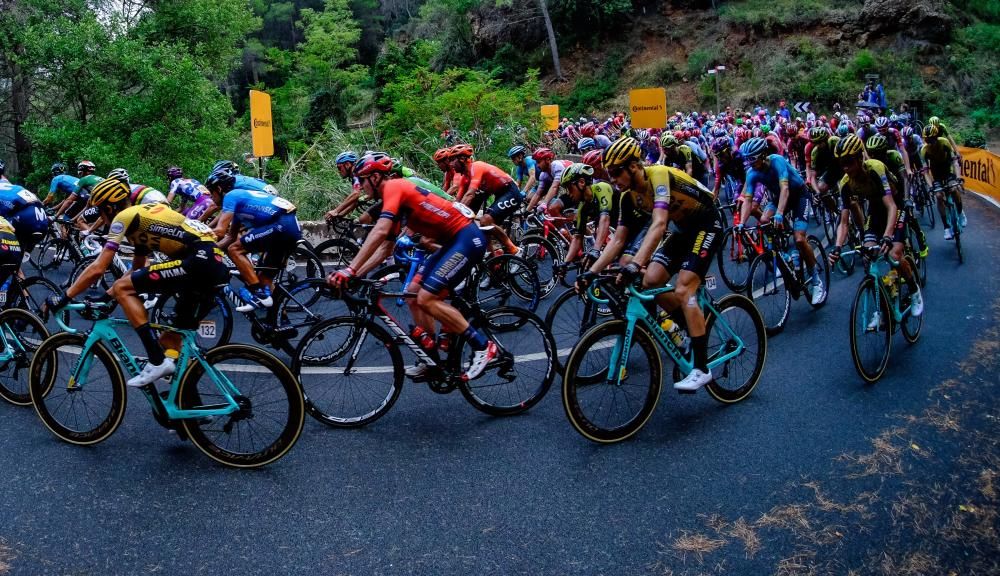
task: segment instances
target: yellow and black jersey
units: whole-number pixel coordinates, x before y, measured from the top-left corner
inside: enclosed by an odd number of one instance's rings
[[[15,232],[14,228],[8,220],[0,216],[0,234],[14,234]]]
[[[189,219],[164,204],[157,203],[132,206],[121,211],[114,219],[110,227],[108,239],[105,247],[115,250],[124,242],[134,246],[137,254],[144,255],[157,250],[172,258],[184,256],[199,242],[215,242],[215,237],[211,229],[204,223]]]
[[[666,166],[649,166],[644,168],[646,173],[645,186],[638,190],[628,190],[622,193],[621,208],[622,223],[628,227],[629,223],[625,220],[631,215],[644,216],[646,222],[655,207],[668,210],[670,220],[683,229],[689,218],[694,217],[699,221],[707,213],[714,211],[714,200],[711,192],[683,170]],[[637,217],[634,221],[643,220]]]

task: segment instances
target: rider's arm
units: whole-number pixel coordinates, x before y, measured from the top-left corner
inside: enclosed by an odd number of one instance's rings
[[[210,205],[198,220],[202,222],[206,222],[219,211],[219,207],[214,202],[210,202]]]
[[[236,226],[234,219],[234,212],[224,212],[220,216],[213,231],[217,239],[221,239],[228,233],[235,237],[235,230],[230,230]]]
[[[610,215],[606,214],[600,214],[598,222],[598,226],[595,235],[595,246],[599,248],[602,247],[607,240],[610,228]]]
[[[555,179],[552,183],[548,190],[546,195],[542,202],[545,206],[548,206],[549,202],[555,197],[561,185],[560,179]]]
[[[886,228],[882,237],[892,237],[896,223],[898,209],[892,196],[890,195],[886,195],[882,197],[882,201],[885,206],[888,213]]]
[[[75,202],[79,197],[76,193],[72,193],[60,204],[53,218],[57,218]]]
[[[625,226],[619,225],[616,229],[615,233],[610,242],[603,249],[600,256],[589,269],[590,272],[597,273],[601,272],[610,264],[619,257],[620,254],[624,251],[628,235],[628,231]]]
[[[643,239],[640,247],[631,261],[645,267],[649,262],[658,244],[662,240],[667,228],[668,212],[666,206],[658,206],[659,202],[655,202],[648,231]]]
[[[349,194],[348,194],[340,204],[332,210],[326,213],[328,219],[345,216],[353,211],[357,206],[361,195],[360,191],[353,191]]]
[[[358,277],[362,276],[381,262],[372,258],[383,245],[389,234],[393,226],[393,220],[389,218],[380,218],[378,220],[367,236],[363,245],[357,254],[352,260],[349,266]]]
[[[564,260],[565,263],[569,263],[575,260],[580,250],[582,249],[583,241],[582,235],[573,235],[569,248],[566,253]]]
[[[110,266],[118,249],[105,246],[95,261],[84,270],[77,279],[66,291],[66,297],[73,298],[84,292],[100,278]]]

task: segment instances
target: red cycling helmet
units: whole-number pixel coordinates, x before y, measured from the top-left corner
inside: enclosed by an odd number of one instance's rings
[[[596,128],[593,122],[589,122],[580,127],[580,133],[584,136],[589,137],[593,137],[596,132]]]
[[[366,154],[359,159],[354,168],[353,175],[359,178],[371,175],[377,173],[387,173],[391,171],[393,167],[393,162],[392,158],[384,154]]]
[[[450,151],[450,148],[441,148],[435,151],[433,155],[433,160],[439,163],[443,161],[448,159]]]
[[[473,155],[474,151],[473,147],[468,144],[459,144],[450,148],[449,153],[449,158],[466,157],[470,157]]]
[[[603,150],[599,149],[595,149],[587,152],[582,158],[582,162],[592,167],[596,170],[603,170]]]
[[[555,158],[554,152],[550,148],[544,147],[540,148],[533,152],[532,157],[536,162],[541,161],[547,160],[551,160]]]

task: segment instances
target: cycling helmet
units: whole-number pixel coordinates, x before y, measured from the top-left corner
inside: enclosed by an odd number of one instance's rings
[[[229,171],[235,174],[239,174],[240,170],[239,166],[233,161],[229,160],[218,160],[214,165],[211,172],[214,173],[223,170]]]
[[[62,163],[58,162],[51,165],[51,172],[53,176],[64,174],[66,170],[66,166]]]
[[[901,133],[902,137],[907,138],[913,137],[912,136],[914,132],[913,128],[910,126],[906,126],[902,128]]]
[[[580,127],[580,131],[583,136],[591,137],[595,135],[596,131],[596,127],[593,122],[587,122]]]
[[[349,163],[356,163],[358,159],[358,155],[352,151],[346,151],[339,153],[335,160],[335,164],[339,165]]]
[[[204,183],[204,184],[210,191],[214,188],[219,188],[222,193],[224,194],[232,190],[235,185],[235,176],[230,170],[221,169],[211,173]]]
[[[839,125],[837,129],[837,133],[839,137],[844,137],[850,134],[850,125],[845,123]]]
[[[660,139],[660,143],[661,147],[666,148],[673,148],[679,145],[679,141],[674,135],[670,134],[666,134]]]
[[[568,184],[577,180],[582,177],[586,179],[588,186],[591,182],[594,174],[594,168],[588,164],[582,163],[574,163],[565,169],[561,176],[560,185],[563,187],[568,187]]]
[[[515,145],[508,150],[507,154],[510,159],[517,155],[522,154],[526,154],[527,150],[524,146],[520,145]],[[436,160],[437,153],[435,153],[435,158]]]
[[[116,204],[129,197],[130,189],[126,183],[120,180],[113,178],[109,178],[103,180],[95,185],[91,191],[88,202],[90,206],[99,206],[107,204]]]
[[[589,137],[581,138],[577,144],[577,148],[578,148],[580,152],[585,152],[596,147],[596,143],[594,139]]]
[[[878,152],[885,151],[888,142],[885,136],[878,134],[873,134],[867,141],[865,145],[868,150]]]
[[[767,141],[759,137],[755,137],[747,141],[740,146],[740,152],[746,162],[750,162],[751,163],[767,155],[768,147]]]
[[[173,180],[183,178],[183,172],[181,168],[176,166],[171,166],[173,167],[168,168],[166,173],[168,182],[172,182]]]
[[[936,127],[939,126],[940,122],[940,118],[936,116],[932,116],[928,119],[928,123]]]
[[[926,140],[933,138],[937,138],[939,136],[940,132],[937,126],[933,124],[929,123],[924,127],[923,134],[923,138]]]
[[[760,128],[761,131],[763,135],[767,135],[771,130],[771,127],[767,124],[762,124]]]
[[[690,139],[692,134],[691,131],[687,130],[684,130],[683,133],[683,139],[688,140],[686,139]]]
[[[817,144],[827,140],[829,133],[826,128],[817,126],[813,128],[809,131],[809,135],[810,141]]]
[[[96,167],[94,163],[88,160],[84,160],[79,162],[77,166],[77,170],[78,174],[86,172],[87,173],[92,173],[96,171]]]
[[[359,178],[371,175],[377,173],[389,173],[393,167],[393,161],[388,155],[382,154],[366,154],[359,159],[354,168],[354,176]]]
[[[604,151],[600,149],[594,149],[583,155],[582,161],[596,170],[603,170],[603,155]]]
[[[451,147],[449,154],[449,158],[467,157],[471,157],[473,155],[474,151],[473,147],[468,144],[459,144]]]
[[[711,147],[713,153],[717,155],[725,151],[731,150],[732,142],[727,136],[721,136],[713,140]]]
[[[648,130],[644,129],[639,129],[635,131],[635,137],[638,141],[642,142],[648,139],[649,135]]]
[[[441,148],[435,151],[432,158],[435,162],[439,163],[448,159],[450,152],[450,148]],[[358,161],[355,158],[354,162]]]
[[[555,155],[551,149],[546,147],[537,149],[533,152],[532,157],[536,162],[539,161],[550,160],[555,158]]]
[[[888,129],[889,123],[888,119],[885,117],[879,117],[874,124],[876,128],[879,132],[883,132]]]
[[[863,144],[860,138],[857,135],[851,134],[838,141],[834,149],[834,156],[837,158],[844,158],[861,154],[863,148]]]
[[[603,157],[603,162],[606,168],[610,170],[628,164],[631,160],[641,160],[641,150],[637,141],[633,138],[626,137],[618,140],[605,150]]]
[[[128,185],[130,178],[128,172],[123,168],[117,168],[108,173],[107,179],[115,179],[120,181]]]

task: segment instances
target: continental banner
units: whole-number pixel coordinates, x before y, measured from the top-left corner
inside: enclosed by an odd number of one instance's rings
[[[990,197],[996,202],[1000,203],[1000,157],[984,149],[961,147],[957,148],[962,157],[961,165],[966,188]]]

